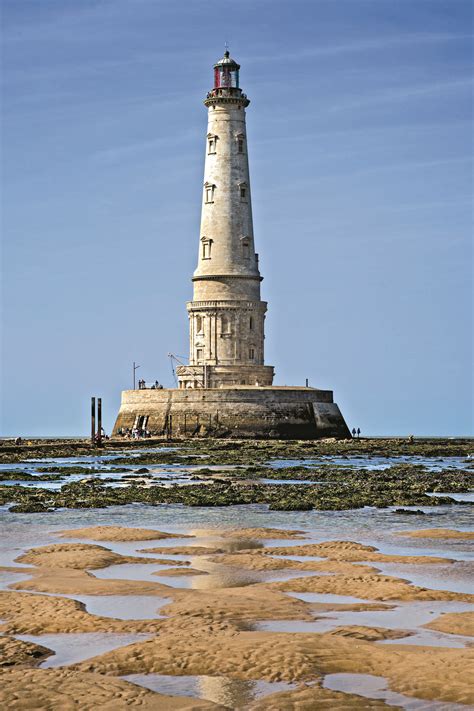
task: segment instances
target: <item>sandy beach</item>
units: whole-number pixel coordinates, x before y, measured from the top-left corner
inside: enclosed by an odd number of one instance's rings
[[[253,443],[197,442],[91,450],[83,443],[39,443],[5,451],[0,468],[5,536],[0,547],[0,645],[2,654],[0,696],[2,708],[54,711],[73,708],[216,709],[295,711],[318,709],[383,709],[458,711],[474,703],[467,673],[474,656],[474,615],[471,492],[474,478],[466,442],[446,443],[443,457],[440,442],[412,444],[401,441],[346,443]]]
[[[465,671],[473,661],[474,612],[441,613],[424,626],[447,637],[461,635],[465,644],[460,648],[406,643],[414,630],[358,624],[358,616],[379,614],[411,602],[473,604],[474,594],[422,588],[400,578],[379,573],[377,563],[386,561],[427,566],[452,564],[452,558],[426,555],[389,555],[356,541],[340,540],[305,543],[304,531],[257,527],[227,530],[211,529],[187,533],[189,544],[175,546],[173,541],[185,536],[158,530],[116,526],[99,526],[58,531],[54,537],[75,540],[32,548],[17,557],[12,566],[4,566],[4,573],[14,571],[18,562],[27,579],[12,583],[0,593],[2,676],[0,699],[4,708],[67,708],[72,698],[84,709],[138,707],[154,709],[186,709],[243,708],[250,709],[387,708],[385,701],[325,688],[324,679],[339,674],[382,676],[391,691],[404,697],[447,704],[446,709],[474,703],[474,697]],[[42,668],[58,650],[39,641],[67,635],[131,635],[132,642],[68,664]],[[115,596],[128,596],[131,605],[149,595],[165,599],[155,619],[120,619],[112,614]],[[218,679],[234,680],[235,684],[285,684],[289,687],[247,702],[243,693],[242,705],[229,706]],[[146,680],[200,678],[203,698],[192,698],[145,688]],[[117,577],[100,579],[96,574],[112,566],[114,570],[159,566],[156,582]],[[83,603],[68,596],[109,596],[110,616],[93,615]],[[352,624],[336,624],[331,630],[301,632],[299,625],[317,625],[320,616],[351,615]],[[217,584],[174,587],[159,580],[163,577],[220,578]],[[107,547],[107,543],[130,546],[130,555],[123,555]],[[270,626],[281,621],[288,631],[273,631],[259,627],[266,622]],[[454,539],[463,532],[449,531],[444,538]],[[265,579],[262,575],[292,577],[281,580]],[[170,545],[154,547],[153,542],[168,540]],[[140,675],[140,683],[123,679]],[[258,577],[244,580],[249,573]],[[151,547],[142,549],[145,540]]]

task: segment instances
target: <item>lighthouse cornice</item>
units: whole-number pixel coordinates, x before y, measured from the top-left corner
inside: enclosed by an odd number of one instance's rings
[[[222,105],[239,105],[246,108],[250,103],[250,101],[246,95],[247,94],[242,93],[240,89],[230,88],[215,88],[208,93],[203,103],[207,107]]]
[[[260,282],[263,281],[263,277],[259,275],[233,274],[208,274],[206,275],[196,275],[192,277],[192,281],[202,281],[228,279],[238,279],[255,280]]]

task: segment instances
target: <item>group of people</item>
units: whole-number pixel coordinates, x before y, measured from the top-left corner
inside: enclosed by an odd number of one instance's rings
[[[163,389],[163,386],[164,385],[160,384],[156,379],[154,384],[150,386],[150,389]],[[147,387],[146,383],[144,379],[139,379],[138,384],[139,389],[147,389]]]
[[[352,437],[355,438],[360,439],[360,436],[361,432],[360,428],[357,428],[357,431],[354,427],[352,430]]]
[[[118,430],[118,435],[123,437],[127,439],[132,439],[136,440],[146,438],[150,438],[151,434],[149,430],[142,428],[135,427],[131,428],[123,428],[123,427]]]
[[[97,431],[94,438],[96,444],[100,444],[102,440],[109,440],[109,437],[106,433],[103,427],[101,427],[100,431]]]

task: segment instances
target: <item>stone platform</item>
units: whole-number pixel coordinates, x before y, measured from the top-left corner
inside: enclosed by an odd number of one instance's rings
[[[272,386],[265,387],[249,386],[237,386],[230,388],[162,389],[127,390],[122,392],[121,407],[112,433],[117,436],[121,429],[137,427],[148,430],[152,435],[165,435],[181,437],[212,436],[240,438],[315,439],[328,437],[351,438],[350,432],[338,407],[333,401],[333,391],[304,387]]]

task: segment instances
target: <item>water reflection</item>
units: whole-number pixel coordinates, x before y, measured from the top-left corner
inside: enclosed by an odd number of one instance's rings
[[[271,682],[248,680],[240,680],[222,676],[172,676],[156,674],[133,674],[122,677],[123,679],[162,694],[194,697],[204,699],[229,708],[244,708],[260,697],[294,688],[295,684],[283,682]]]

